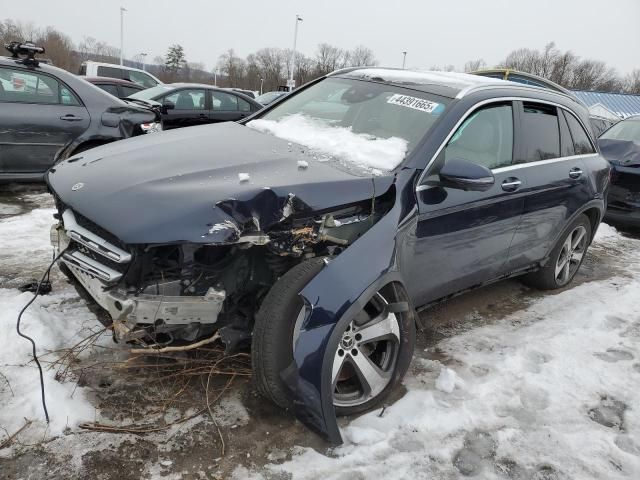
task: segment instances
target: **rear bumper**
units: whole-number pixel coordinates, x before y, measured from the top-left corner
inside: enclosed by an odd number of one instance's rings
[[[40,183],[44,182],[44,178],[45,172],[41,172],[39,173],[0,173],[0,184],[15,182],[22,183]]]
[[[640,209],[636,209],[627,211],[612,208],[608,208],[605,214],[604,219],[605,222],[610,223],[614,225],[621,225],[640,228]]]

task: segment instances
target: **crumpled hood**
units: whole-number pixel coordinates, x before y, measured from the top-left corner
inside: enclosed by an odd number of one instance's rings
[[[609,139],[599,139],[598,144],[601,152],[606,159],[611,162],[625,167],[640,166],[640,144],[632,141]]]
[[[242,233],[259,230],[268,231],[271,226],[289,216],[322,210],[368,199],[385,192],[393,181],[393,177],[373,177],[347,171],[332,164],[318,161],[301,147],[241,125],[230,123],[180,129],[137,137],[92,149],[55,165],[46,176],[51,189],[63,203],[129,244],[182,242],[207,243],[223,243],[237,240]],[[239,174],[248,174],[248,180],[241,180]]]

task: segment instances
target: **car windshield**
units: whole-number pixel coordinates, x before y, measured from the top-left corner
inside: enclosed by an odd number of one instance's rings
[[[640,118],[635,118],[633,119],[628,119],[618,123],[602,134],[601,139],[624,140],[631,141],[640,144]]]
[[[143,90],[142,90],[131,95],[128,98],[143,100],[151,100],[156,97],[163,94],[173,89],[170,85],[157,85],[157,86]]]
[[[323,159],[336,158],[375,171],[390,171],[399,165],[425,135],[445,109],[449,99],[440,96],[390,85],[352,79],[328,78],[286,99],[259,118],[248,123],[250,127],[307,147]]]

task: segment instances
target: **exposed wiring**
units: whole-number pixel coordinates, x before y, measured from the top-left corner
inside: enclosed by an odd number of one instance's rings
[[[66,250],[66,247],[56,256],[55,256],[38,283],[38,285],[33,297],[21,310],[17,317],[16,330],[19,336],[29,341],[32,346],[32,354],[39,371],[40,382],[41,390],[42,404],[46,420],[49,424],[49,416],[46,404],[43,370],[37,357],[35,341],[30,337],[22,333],[20,329],[21,318],[26,309],[33,303],[40,293],[40,289],[44,282],[48,281],[50,270],[59,258],[63,255]]]

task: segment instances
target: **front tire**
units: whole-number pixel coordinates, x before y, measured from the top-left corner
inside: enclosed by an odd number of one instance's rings
[[[552,252],[548,264],[537,271],[523,277],[524,283],[535,288],[546,290],[562,288],[569,284],[576,274],[584,260],[591,238],[592,227],[589,218],[582,213],[566,228]]]
[[[367,303],[364,309],[353,318],[340,337],[333,363],[333,401],[337,415],[350,415],[368,410],[380,404],[398,385],[408,369],[413,353],[416,333],[413,318],[408,312],[398,313],[388,313],[387,307],[391,300],[402,301],[406,299],[393,299],[395,291],[389,287],[377,292]],[[252,342],[252,360],[255,384],[261,394],[283,408],[290,408],[291,402],[288,390],[280,377],[281,372],[293,362],[293,351],[304,316],[304,305],[298,294],[324,267],[324,258],[313,258],[297,265],[280,278],[268,293],[256,317]]]

